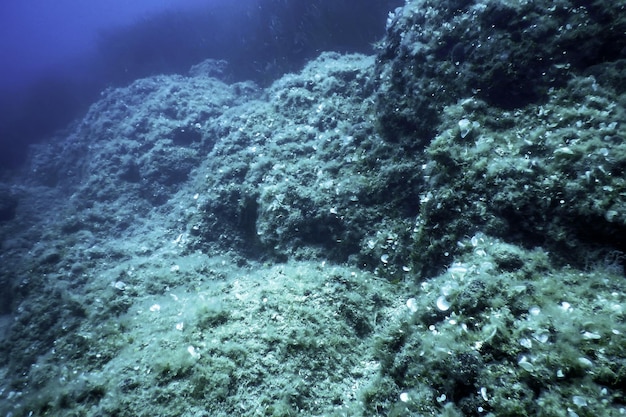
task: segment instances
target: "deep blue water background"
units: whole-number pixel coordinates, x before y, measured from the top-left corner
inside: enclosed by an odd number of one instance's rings
[[[138,78],[161,73],[185,73],[191,65],[208,58],[228,59],[233,80],[252,79],[262,84],[270,82],[285,72],[295,70],[324,50],[372,53],[371,44],[382,37],[387,13],[401,4],[401,0],[135,0],[54,0],[4,0],[0,6],[0,170],[17,167],[24,162],[28,144],[40,141],[82,114],[105,87],[125,85]]]

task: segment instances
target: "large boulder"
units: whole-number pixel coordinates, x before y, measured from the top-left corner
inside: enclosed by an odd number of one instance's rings
[[[626,52],[626,15],[623,3],[602,1],[586,2],[571,0],[552,1],[454,0],[443,1],[413,0],[389,15],[386,36],[379,46],[377,77],[380,83],[379,104],[382,125],[388,138],[407,141],[419,147],[434,134],[443,107],[461,98],[472,96],[503,109],[517,109],[529,104],[547,100],[550,89],[564,86],[571,75],[589,72],[596,65],[623,58]]]

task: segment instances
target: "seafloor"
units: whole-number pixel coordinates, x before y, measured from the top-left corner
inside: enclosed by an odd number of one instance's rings
[[[626,241],[626,6],[621,2],[457,0],[413,0],[391,14],[375,56],[322,54],[298,73],[285,75],[268,87],[222,81],[223,64],[207,60],[183,76],[157,76],[104,92],[84,118],[33,149],[26,169],[2,178],[0,196],[0,416],[491,416],[626,416],[626,280],[624,272]]]

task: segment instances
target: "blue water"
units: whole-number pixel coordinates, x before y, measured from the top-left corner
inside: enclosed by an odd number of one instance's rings
[[[305,2],[284,0],[128,0],[60,0],[52,2],[45,0],[4,0],[0,5],[0,162],[0,169],[18,166],[22,163],[28,144],[39,141],[83,114],[89,104],[95,101],[102,90],[108,87],[125,85],[137,79],[156,74],[186,73],[190,66],[209,58],[227,59],[230,63],[233,77],[267,83],[288,71],[298,70],[305,62],[325,50],[372,53],[371,44],[382,38],[386,13],[401,4],[401,0],[314,0]]]
[[[58,0],[53,2],[42,0],[24,2],[19,0],[4,0],[0,6],[0,13],[2,21],[0,28],[0,50],[3,57],[3,64],[0,68],[0,88],[14,89],[26,85],[50,71],[71,71],[73,66],[80,60],[93,53],[96,48],[96,41],[99,31],[133,23],[154,13],[175,9],[182,10],[196,9],[206,4],[207,0],[135,0],[131,2],[124,0],[95,0],[87,2],[79,0]]]

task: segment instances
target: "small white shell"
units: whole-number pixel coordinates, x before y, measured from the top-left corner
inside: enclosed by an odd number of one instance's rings
[[[437,298],[436,304],[437,308],[441,311],[447,311],[450,307],[451,306],[449,302],[446,299],[443,295]]]

